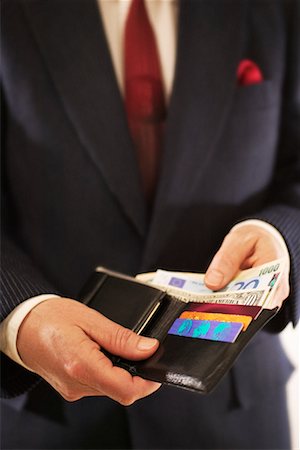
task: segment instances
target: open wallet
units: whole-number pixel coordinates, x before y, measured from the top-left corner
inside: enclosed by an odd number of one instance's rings
[[[114,364],[127,370],[133,375],[137,375],[147,379],[207,394],[213,390],[233,364],[240,353],[251,339],[276,313],[278,308],[269,309],[261,308],[259,313],[252,314],[251,322],[238,335],[234,341],[226,342],[218,340],[198,339],[184,332],[185,325],[193,323],[192,319],[184,320],[179,318],[190,312],[192,303],[183,301],[180,295],[172,295],[165,290],[140,281],[134,278],[102,268],[97,268],[85,285],[80,294],[80,298],[83,303],[98,311],[111,320],[142,335],[155,338],[160,341],[160,346],[154,355],[144,361],[128,361],[114,355],[107,354]],[[194,309],[199,310],[210,311],[206,304],[197,303]],[[183,324],[176,328],[177,332],[171,332],[178,320],[183,320]],[[218,305],[211,305],[218,312]],[[228,312],[231,312],[229,304]]]

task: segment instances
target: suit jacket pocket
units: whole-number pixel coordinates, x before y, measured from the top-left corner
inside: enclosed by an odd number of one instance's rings
[[[232,112],[237,113],[245,113],[249,111],[266,109],[280,104],[280,88],[279,84],[271,80],[267,80],[258,84],[254,84],[246,86],[241,86],[237,87],[234,97],[233,106]]]

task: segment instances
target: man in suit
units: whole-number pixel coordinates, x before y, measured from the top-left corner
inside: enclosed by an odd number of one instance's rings
[[[1,329],[6,355],[1,358],[3,397],[21,396],[4,401],[2,408],[4,448],[289,448],[289,441],[285,402],[285,383],[291,370],[276,333],[298,318],[300,250],[300,162],[299,3],[295,1],[171,1],[175,24],[176,71],[173,63],[173,80],[165,83],[165,92],[170,87],[159,175],[151,205],[143,193],[143,182],[124,106],[123,92],[110,34],[105,6],[116,2],[100,2],[100,15],[97,1],[3,1],[2,95],[4,104],[3,158],[5,222],[3,236],[3,324]],[[99,347],[133,358],[143,358],[154,352],[158,343],[145,340],[139,351],[137,337],[73,300],[94,267],[99,264],[130,274],[160,268],[206,272],[206,283],[215,290],[227,284],[239,269],[269,261],[278,257],[287,258],[287,270],[277,294],[277,302],[281,309],[276,318],[254,339],[216,390],[206,397],[167,387],[127,408],[116,403],[128,404],[156,390],[159,386],[111,367],[99,351]],[[48,295],[24,319],[16,332],[17,352],[6,333],[12,313],[16,319],[16,308],[41,299],[40,295]],[[245,84],[239,70],[243,61],[250,61],[260,75],[254,84]],[[75,403],[66,403],[56,391],[69,400],[87,397]],[[292,294],[285,301],[289,288],[289,263]],[[40,382],[39,375],[50,383]],[[28,394],[22,394],[36,385]]]

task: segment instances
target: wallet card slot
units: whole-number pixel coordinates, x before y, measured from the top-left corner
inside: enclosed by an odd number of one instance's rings
[[[120,276],[116,273],[102,269],[95,273],[84,287],[81,296],[82,302],[94,309],[113,321],[140,334],[144,331],[148,324],[155,317],[161,306],[163,298],[166,296],[165,292],[151,286],[138,282],[133,278],[126,276]]]
[[[169,295],[165,295],[163,299],[160,307],[144,329],[142,334],[151,337],[155,338],[162,342],[166,337],[171,326],[175,320],[181,313],[186,307],[186,303],[183,302]]]
[[[229,343],[217,341],[204,340],[200,340],[182,336],[168,335],[159,347],[156,353],[146,360],[137,362],[128,362],[123,367],[140,376],[159,382],[183,387],[187,389],[205,394],[212,392],[222,378],[232,366],[239,355],[245,348],[254,335],[276,314],[277,310],[268,310],[264,309],[261,313],[258,318],[251,323],[245,332],[242,333],[234,343]],[[135,364],[135,368],[131,367]]]
[[[92,301],[101,287],[107,277],[107,274],[103,272],[97,272],[95,271],[89,278],[82,289],[80,293],[80,298],[82,299],[82,303],[89,305]]]

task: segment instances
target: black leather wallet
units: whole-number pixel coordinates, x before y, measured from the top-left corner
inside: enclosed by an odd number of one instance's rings
[[[97,268],[84,287],[80,295],[81,301],[110,319],[142,335],[157,338],[160,342],[160,346],[154,355],[147,359],[139,362],[125,360],[113,355],[108,355],[112,360],[114,364],[127,370],[133,375],[138,375],[146,379],[173,385],[206,394],[212,391],[232,365],[240,353],[251,339],[277,312],[277,308],[272,310],[264,309],[256,319],[251,322],[246,331],[242,332],[234,343],[205,340],[167,334],[173,323],[187,307],[187,303],[180,300],[155,287],[142,283],[131,277],[102,268]]]

